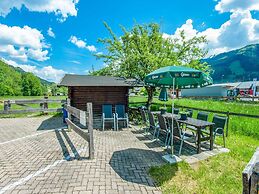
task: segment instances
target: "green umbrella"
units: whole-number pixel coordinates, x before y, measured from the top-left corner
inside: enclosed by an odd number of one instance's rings
[[[180,66],[167,66],[154,71],[146,76],[145,81],[146,84],[151,86],[160,87],[172,87],[174,84],[177,89],[191,88],[202,87],[209,85],[211,85],[213,81],[211,77],[203,72],[198,70],[186,67]]]
[[[201,71],[187,67],[179,66],[168,66],[156,70],[152,72],[145,77],[145,84],[151,86],[156,87],[160,87],[164,88],[166,87],[171,88],[173,89],[172,102],[172,112],[173,114],[174,106],[174,89],[183,89],[192,88],[203,87],[209,85],[211,85],[213,82],[212,78],[207,74]],[[171,141],[172,157],[173,155],[173,125],[174,127],[173,121],[173,117],[172,120],[172,137]]]

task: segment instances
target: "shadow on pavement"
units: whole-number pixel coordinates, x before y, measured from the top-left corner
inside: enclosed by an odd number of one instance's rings
[[[115,151],[112,156],[109,163],[110,165],[117,174],[124,180],[131,182],[149,186],[155,186],[154,182],[148,174],[148,170],[153,166],[159,166],[166,163],[162,160],[162,153],[153,151],[151,150],[147,150],[134,148],[130,148],[128,149],[119,151]]]
[[[63,128],[67,125],[64,123],[63,122],[62,117],[57,116],[53,116],[53,117],[48,118],[42,122],[40,126],[39,126],[37,130],[47,130],[58,129]]]

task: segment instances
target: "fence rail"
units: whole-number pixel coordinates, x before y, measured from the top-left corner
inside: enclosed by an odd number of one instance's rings
[[[69,105],[70,104],[68,100],[68,104],[65,107],[68,113],[68,118],[66,118],[66,122],[68,126],[69,129],[74,131],[89,143],[89,158],[92,159],[94,158],[94,147],[93,128],[93,116],[92,103],[87,103],[87,111],[83,111]],[[73,121],[72,116],[78,119],[79,119],[80,124],[88,128],[88,132],[80,127],[74,122]]]
[[[62,110],[62,108],[49,108],[49,104],[54,103],[60,103],[62,104],[66,102],[66,100],[60,100],[52,99],[48,99],[48,97],[43,98],[45,99],[38,99],[20,100],[9,100],[3,101],[4,105],[4,110],[2,110],[1,109],[0,114],[13,114],[26,113],[41,112],[45,113],[52,112],[61,112]],[[26,107],[23,109],[12,109],[12,105],[17,105],[22,107]],[[30,107],[31,104],[39,104],[39,108]]]
[[[259,190],[259,147],[258,147],[251,159],[245,168],[242,174],[243,184],[243,194],[258,194]]]

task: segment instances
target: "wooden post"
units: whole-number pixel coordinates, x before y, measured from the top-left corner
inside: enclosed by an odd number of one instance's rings
[[[68,98],[67,97],[66,102],[67,106],[70,106],[70,99]],[[67,111],[68,119],[71,120],[71,115],[67,109]],[[71,128],[68,124],[68,131],[71,132]]]
[[[89,136],[89,157],[90,159],[94,159],[94,145],[93,130],[93,116],[92,103],[87,103],[88,120],[88,124]]]
[[[8,111],[9,110],[9,106],[8,101],[4,101],[4,111]]]
[[[47,109],[48,109],[48,104],[47,99],[48,101],[48,96],[44,96],[44,100],[47,102],[44,102],[44,107],[42,108]]]
[[[253,172],[251,176],[251,183],[250,190],[250,194],[258,194],[259,190],[259,162],[257,163],[256,163],[253,169]]]
[[[228,110],[227,115],[227,120],[226,133],[226,137],[228,137],[229,125],[230,114]]]

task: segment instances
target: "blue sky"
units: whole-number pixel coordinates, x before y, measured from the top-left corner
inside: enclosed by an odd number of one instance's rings
[[[100,60],[96,60],[93,54],[97,52],[105,52],[104,46],[96,42],[98,38],[103,38],[109,36],[103,25],[103,21],[107,22],[118,36],[122,35],[119,26],[122,25],[129,29],[136,23],[144,23],[155,22],[160,23],[162,31],[165,37],[175,37],[180,30],[184,30],[189,38],[195,35],[206,35],[209,42],[207,46],[211,55],[239,48],[248,44],[259,43],[259,0],[253,0],[248,1],[240,0],[201,0],[197,1],[185,0],[166,0],[158,1],[146,0],[138,1],[134,0],[128,1],[113,0],[109,1],[102,0],[97,1],[75,0],[44,0],[40,1],[30,0],[1,0],[0,5],[0,57],[11,65],[20,67],[50,81],[58,82],[65,73],[85,74],[94,67],[94,69],[101,69],[105,64]]]

